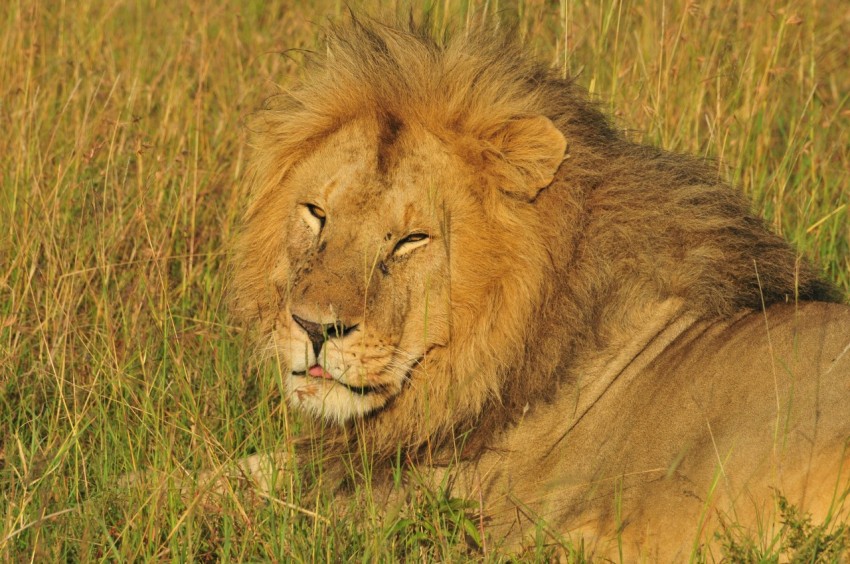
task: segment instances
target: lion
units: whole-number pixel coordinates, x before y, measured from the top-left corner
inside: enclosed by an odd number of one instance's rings
[[[776,516],[776,491],[819,519],[847,514],[842,501],[850,470],[850,310],[820,274],[749,210],[749,204],[704,160],[634,143],[617,130],[581,87],[533,59],[509,34],[484,28],[437,39],[422,25],[395,26],[352,16],[349,22],[329,27],[326,50],[312,59],[308,75],[299,85],[267,102],[250,120],[249,205],[234,249],[232,289],[233,312],[255,331],[260,347],[282,368],[288,405],[305,413],[323,447],[326,467],[345,456],[370,456],[375,491],[393,491],[387,468],[398,459],[432,484],[450,484],[452,495],[478,500],[486,533],[505,547],[521,549],[541,526],[554,539],[580,539],[591,556],[670,561],[688,558],[696,547],[711,550],[713,532],[725,518],[753,528]],[[273,453],[244,460],[238,470],[264,489],[291,460]]]

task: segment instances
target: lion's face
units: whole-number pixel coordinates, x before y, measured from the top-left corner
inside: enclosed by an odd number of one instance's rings
[[[257,151],[252,159],[252,198],[239,244],[234,288],[236,310],[257,325],[284,373],[289,404],[337,423],[379,412],[368,421],[382,429],[373,433],[394,449],[398,440],[415,443],[422,438],[451,432],[457,422],[473,422],[488,401],[498,401],[504,368],[520,357],[547,275],[544,229],[534,200],[538,192],[550,184],[564,156],[566,141],[551,121],[541,115],[521,115],[478,130],[441,126],[412,111],[400,118],[388,115],[304,124],[282,113],[258,117]]]
[[[274,281],[283,299],[273,335],[274,346],[286,365],[286,385],[291,403],[312,413],[340,421],[377,410],[402,391],[412,370],[435,348],[445,345],[448,337],[449,237],[444,189],[461,175],[462,164],[430,134],[387,123],[382,131],[374,122],[361,121],[350,124],[330,136],[296,166],[286,180],[288,215],[286,222],[283,277]]]

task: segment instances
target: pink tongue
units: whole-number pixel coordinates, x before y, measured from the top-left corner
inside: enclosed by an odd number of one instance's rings
[[[314,377],[328,379],[332,379],[332,375],[325,371],[320,365],[317,364],[310,367],[308,371],[309,375]]]

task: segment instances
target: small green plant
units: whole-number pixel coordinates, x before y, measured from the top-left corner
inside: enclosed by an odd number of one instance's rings
[[[395,554],[402,561],[413,559],[420,559],[425,553],[435,557],[448,550],[470,558],[482,554],[483,541],[476,512],[477,504],[471,501],[450,497],[444,489],[431,490],[424,488],[416,488],[414,497],[404,512],[386,526],[385,536],[386,542],[396,548]]]
[[[777,492],[777,507],[780,517],[779,521],[781,525],[779,531],[769,538],[761,538],[753,532],[728,521],[723,520],[720,530],[715,533],[715,539],[720,547],[720,560],[728,562],[755,563],[776,563],[780,562],[803,563],[821,563],[842,562],[850,557],[850,526],[845,522],[836,522],[829,517],[819,524],[813,524],[811,515],[802,511]],[[703,553],[700,559],[705,559],[707,555]]]

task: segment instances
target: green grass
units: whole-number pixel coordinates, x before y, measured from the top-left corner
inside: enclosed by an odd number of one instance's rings
[[[290,505],[260,503],[234,491],[212,507],[166,494],[115,486],[121,476],[135,470],[187,471],[216,467],[246,454],[283,449],[298,423],[282,404],[280,375],[254,361],[244,333],[230,324],[226,311],[226,249],[246,198],[239,182],[244,167],[243,117],[298,76],[301,57],[287,48],[317,48],[323,18],[344,13],[342,1],[285,2],[29,1],[0,2],[0,465],[0,558],[9,561],[173,559],[177,560],[427,560],[502,559],[497,547],[479,544],[473,510],[441,494],[420,489],[395,516],[379,521],[375,507],[363,502],[345,509],[305,495],[297,478],[284,486]],[[436,27],[499,14],[544,59],[576,76],[636,139],[709,157],[748,194],[773,228],[787,236],[847,293],[850,289],[850,231],[848,181],[850,166],[850,23],[843,0],[796,3],[712,0],[701,2],[589,2],[443,0],[432,3]],[[529,559],[546,557],[543,535]]]

